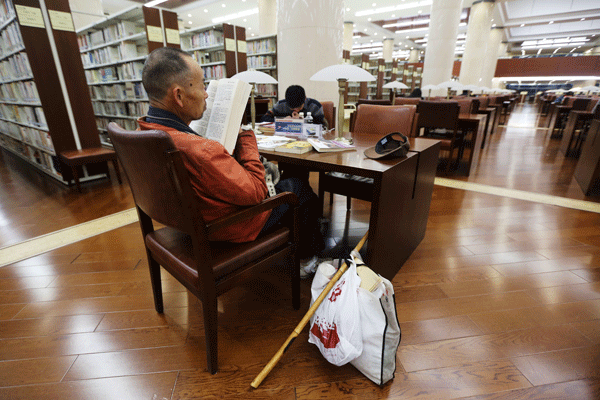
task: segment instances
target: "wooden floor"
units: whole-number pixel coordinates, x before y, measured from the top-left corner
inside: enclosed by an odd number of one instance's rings
[[[258,390],[249,385],[295,327],[308,307],[310,280],[303,281],[303,307],[295,312],[277,269],[258,278],[247,287],[234,290],[221,297],[219,323],[220,373],[210,376],[206,366],[201,305],[179,284],[164,273],[165,313],[159,316],[154,310],[146,262],[138,226],[134,223],[0,268],[0,399],[19,399],[352,399],[600,399],[600,214],[505,197],[501,187],[598,202],[599,198],[585,198],[572,176],[576,161],[562,157],[556,140],[550,140],[533,106],[516,107],[506,126],[499,126],[470,177],[454,178],[499,187],[499,195],[435,186],[426,237],[393,280],[402,335],[395,379],[382,387],[376,386],[351,366],[336,367],[327,363],[313,345],[308,344],[306,328]],[[85,184],[81,195],[25,168],[21,162],[3,152],[0,161],[0,248],[133,207],[129,187],[104,180]],[[368,227],[369,203],[354,200],[347,227],[344,197],[336,196],[332,209],[325,210],[331,218],[331,244],[343,242],[345,233],[350,244],[355,244]]]

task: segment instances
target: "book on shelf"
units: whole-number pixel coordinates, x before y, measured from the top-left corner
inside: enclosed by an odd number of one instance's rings
[[[328,140],[316,138],[308,138],[307,141],[319,152],[333,152],[353,150],[355,149],[355,146],[351,144],[336,140]]]
[[[279,146],[274,149],[277,152],[291,153],[298,154],[302,154],[311,151],[313,147],[309,142],[300,140],[296,140]]]
[[[206,109],[203,116],[200,120],[193,121],[189,126],[202,136],[216,141],[222,144],[229,153],[232,154],[236,144],[241,124],[242,118],[251,90],[251,85],[238,79],[224,78],[226,79],[214,80],[210,82],[207,89],[208,97],[206,100]]]

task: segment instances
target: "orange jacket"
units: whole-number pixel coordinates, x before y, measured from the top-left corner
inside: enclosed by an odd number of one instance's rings
[[[253,131],[241,131],[232,157],[221,144],[215,141],[181,131],[155,123],[148,123],[143,116],[137,122],[142,130],[162,130],[169,134],[182,155],[183,161],[189,173],[193,189],[199,200],[202,216],[207,223],[220,217],[230,214],[243,207],[255,205],[268,197],[268,191],[265,181],[265,172],[263,164],[260,160],[255,137]],[[215,233],[209,239],[218,241],[241,242],[251,241],[255,239],[270,215],[269,211],[243,222],[227,227]]]

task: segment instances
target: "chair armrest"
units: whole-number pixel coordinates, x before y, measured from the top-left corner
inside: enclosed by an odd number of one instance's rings
[[[241,222],[283,204],[289,204],[294,207],[298,207],[299,203],[298,197],[293,192],[284,192],[272,197],[266,199],[256,205],[247,207],[228,215],[212,221],[207,225],[207,232],[209,235],[227,226]]]

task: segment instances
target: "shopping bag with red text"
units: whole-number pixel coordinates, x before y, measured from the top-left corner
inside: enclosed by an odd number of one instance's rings
[[[359,309],[358,304],[358,290],[360,283],[360,278],[356,272],[356,265],[352,264],[331,289],[311,319],[309,334],[309,342],[315,344],[326,359],[331,363],[338,366],[344,365],[360,355],[363,348]],[[311,305],[321,293],[335,272],[335,268],[330,264],[322,263],[317,270],[311,288],[312,296]]]

